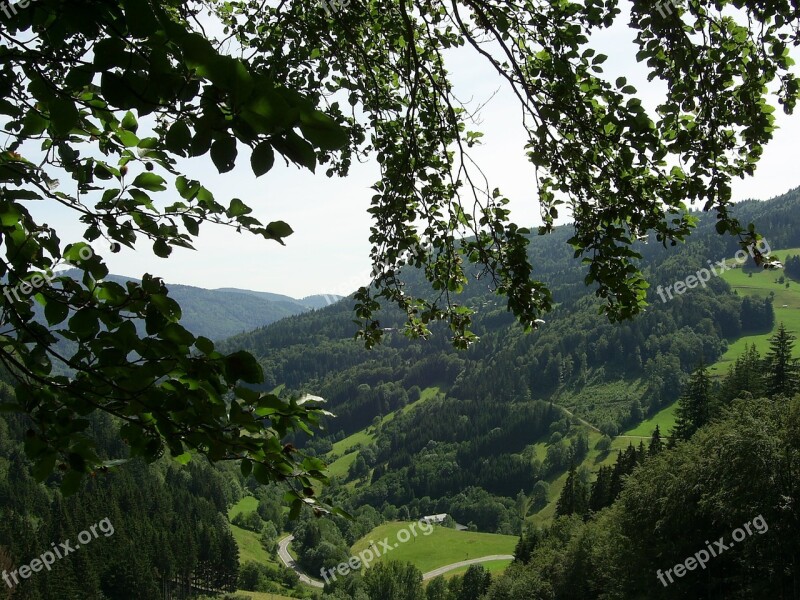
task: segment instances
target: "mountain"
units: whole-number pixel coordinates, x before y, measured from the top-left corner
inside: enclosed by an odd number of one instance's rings
[[[331,294],[320,294],[307,296],[298,300],[288,296],[266,292],[248,290],[236,288],[220,288],[215,291],[245,294],[267,299],[274,302],[289,306],[296,306],[302,309],[293,315],[312,309],[319,309],[334,303],[344,297]]]
[[[331,295],[322,295],[310,296],[299,300],[288,296],[273,293],[233,288],[210,289],[178,284],[167,284],[170,296],[178,302],[183,310],[181,324],[196,335],[208,337],[213,340],[220,340],[267,325],[286,317],[318,309],[338,300],[342,297]],[[105,278],[123,285],[125,281],[139,281],[138,279],[112,274]],[[73,269],[63,272],[73,277],[81,278],[80,271]]]
[[[482,530],[516,534],[518,525],[513,500],[520,490],[529,495],[541,481],[552,486],[548,502],[538,507],[545,513],[564,484],[570,464],[597,457],[593,447],[604,434],[613,437],[676,402],[686,377],[702,362],[713,363],[740,337],[771,332],[776,319],[771,301],[738,295],[722,277],[711,277],[707,284],[662,302],[657,288],[673,285],[723,259],[733,257],[739,247],[735,239],[717,235],[713,216],[702,214],[697,229],[686,244],[666,249],[651,239],[637,245],[651,285],[647,310],[634,320],[613,325],[597,314],[600,302],[584,284],[585,268],[572,256],[570,226],[559,227],[551,236],[532,236],[529,251],[536,277],[550,285],[557,305],[538,331],[526,335],[513,321],[502,300],[483,284],[468,284],[457,302],[479,309],[473,327],[480,340],[465,352],[451,348],[445,327],[435,327],[429,340],[413,343],[402,335],[403,314],[384,309],[381,324],[388,331],[382,344],[370,351],[353,339],[352,301],[347,300],[310,313],[295,316],[224,342],[228,348],[245,348],[258,356],[266,374],[266,389],[285,384],[289,389],[314,393],[326,398],[336,418],[327,421],[327,437],[305,442],[308,449],[337,460],[347,455],[347,465],[338,464],[344,480],[354,484],[333,493],[376,507],[406,507],[413,514],[450,513],[461,523],[473,522]],[[772,249],[800,247],[800,190],[794,190],[776,199],[737,203],[734,214],[745,223],[756,222]],[[400,413],[428,388],[438,388],[443,394]],[[419,271],[408,270],[402,275],[409,288],[421,289],[423,282]],[[352,435],[360,440],[355,446],[333,452],[333,443]]]

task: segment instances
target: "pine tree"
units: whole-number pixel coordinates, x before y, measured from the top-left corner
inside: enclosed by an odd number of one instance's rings
[[[783,323],[781,323],[777,332],[770,340],[770,350],[765,359],[766,383],[766,393],[768,398],[774,398],[778,396],[791,397],[800,390],[800,369],[797,359],[793,358],[793,348],[796,337],[787,332]]]
[[[557,502],[556,509],[556,514],[560,516],[565,515],[577,514],[581,516],[587,515],[588,507],[588,487],[586,481],[581,475],[577,473],[573,464],[570,469],[564,488]]]
[[[762,398],[765,393],[764,362],[754,344],[745,346],[745,352],[738,357],[733,365],[729,368],[728,373],[723,381],[718,394],[718,402],[722,405],[730,404],[736,398]]]
[[[599,470],[595,481],[592,486],[589,501],[589,509],[593,512],[597,512],[610,505],[612,501],[611,496],[611,483],[612,469],[608,466],[602,466]]]
[[[569,471],[567,479],[560,495],[557,501],[556,510],[556,515],[560,516],[569,515],[574,512],[575,504],[575,478],[576,478],[574,465],[572,465]]]
[[[678,440],[688,440],[700,428],[707,424],[710,418],[712,397],[710,378],[706,366],[702,362],[697,370],[693,373],[680,398],[676,414],[676,425],[672,436]]]
[[[654,456],[658,454],[662,451],[663,447],[663,443],[661,439],[660,429],[658,425],[657,425],[652,435],[648,451],[650,456]]]

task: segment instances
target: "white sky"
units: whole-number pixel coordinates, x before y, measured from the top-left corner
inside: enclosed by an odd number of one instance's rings
[[[274,169],[256,181],[249,166],[249,154],[241,151],[237,169],[220,177],[208,157],[185,163],[184,173],[203,182],[224,206],[237,196],[254,209],[254,216],[264,223],[284,219],[296,232],[286,239],[286,247],[249,235],[240,235],[224,227],[203,226],[194,252],[177,248],[169,259],[160,259],[144,247],[135,252],[125,248],[118,254],[103,253],[111,273],[139,277],[148,272],[162,277],[165,281],[208,288],[235,287],[280,293],[298,297],[319,293],[348,294],[368,281],[370,216],[366,213],[373,192],[369,187],[378,179],[377,163],[355,165],[347,179],[327,179],[323,167],[317,175],[293,166],[286,167],[277,156]],[[516,101],[484,60],[467,48],[456,53],[450,67],[459,97],[483,104],[498,88],[502,89],[482,111],[483,147],[473,149],[473,156],[488,176],[491,187],[498,187],[512,202],[512,218],[522,226],[534,226],[540,223],[532,171],[524,156],[525,138]],[[769,199],[800,185],[800,176],[796,172],[796,142],[800,137],[800,114],[789,117],[777,112],[779,130],[767,148],[754,177],[734,183],[734,199]],[[645,81],[643,68],[637,62],[625,16],[620,18],[616,27],[597,36],[593,47],[610,57],[603,67],[611,80],[624,75],[637,89],[646,106],[653,107],[659,99],[658,90]],[[59,229],[63,242],[77,242],[83,229],[75,222],[74,213],[49,206],[47,219]]]

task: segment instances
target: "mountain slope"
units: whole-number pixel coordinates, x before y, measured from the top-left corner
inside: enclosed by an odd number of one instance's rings
[[[520,490],[530,496],[541,482],[549,486],[550,511],[571,463],[592,468],[599,464],[594,446],[602,435],[579,423],[581,418],[613,437],[672,404],[679,395],[682,382],[701,360],[713,364],[741,336],[767,334],[776,322],[772,303],[736,295],[724,278],[712,277],[704,288],[691,289],[663,303],[657,291],[737,252],[737,240],[716,235],[713,216],[702,215],[696,232],[685,245],[667,249],[652,241],[638,245],[651,287],[648,310],[632,321],[613,325],[597,315],[600,302],[584,284],[585,269],[572,256],[569,227],[561,227],[551,236],[532,238],[529,250],[538,278],[551,285],[557,305],[537,332],[524,334],[505,310],[504,302],[479,282],[471,282],[456,301],[479,309],[474,329],[481,339],[465,352],[452,350],[444,327],[435,327],[429,340],[412,343],[401,334],[403,315],[385,309],[381,324],[387,331],[383,345],[369,351],[353,339],[352,301],[346,301],[233,338],[226,344],[251,350],[259,357],[270,387],[283,383],[290,389],[314,392],[326,398],[337,417],[328,421],[329,439],[307,442],[308,449],[325,454],[333,442],[380,422],[355,455],[352,450],[337,464],[337,473],[354,484],[337,491],[376,507],[391,505],[426,514],[448,512],[462,522],[475,522],[482,530],[515,533],[520,521],[514,499]],[[800,246],[800,190],[766,202],[747,201],[736,206],[736,215],[745,223],[755,220],[773,249]],[[421,389],[437,386],[445,394],[389,421],[381,418],[416,400]],[[409,287],[422,286],[421,273],[409,269],[402,274]],[[634,441],[620,437],[614,448]]]

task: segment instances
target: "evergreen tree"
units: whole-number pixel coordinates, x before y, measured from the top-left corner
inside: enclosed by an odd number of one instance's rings
[[[710,378],[705,364],[701,363],[697,370],[693,373],[680,398],[676,414],[677,418],[673,436],[678,440],[687,440],[700,428],[707,424],[710,418],[712,397]]]
[[[612,501],[611,496],[611,481],[612,471],[611,467],[604,466],[599,469],[596,479],[591,488],[591,492],[589,500],[589,509],[593,512],[597,512],[610,505]]]
[[[745,352],[739,356],[729,370],[727,375],[723,381],[718,394],[718,403],[725,405],[730,404],[734,399],[748,397],[759,398],[764,396],[765,392],[764,363],[754,344],[745,346]]]
[[[463,578],[460,592],[457,598],[459,600],[475,600],[483,597],[491,584],[491,575],[482,564],[474,564],[469,566]]]
[[[660,429],[658,425],[657,425],[652,435],[648,451],[650,456],[654,456],[658,454],[662,451],[663,447],[663,443],[661,439]]]
[[[770,350],[765,358],[766,384],[766,393],[768,398],[773,399],[778,396],[791,397],[800,390],[800,367],[797,359],[793,358],[793,348],[796,337],[787,332],[783,323],[781,323],[777,332],[770,340]]]
[[[570,469],[564,488],[557,502],[556,513],[558,516],[576,514],[583,516],[587,513],[588,506],[587,487],[583,479],[577,474],[573,463]]]

